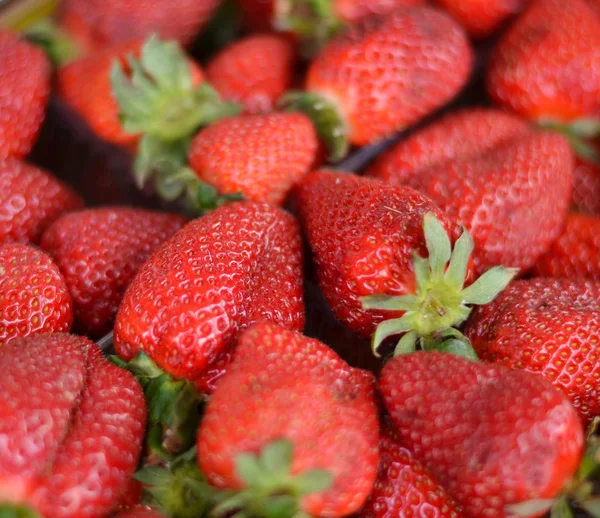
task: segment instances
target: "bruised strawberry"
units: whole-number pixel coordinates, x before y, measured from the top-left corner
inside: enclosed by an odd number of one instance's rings
[[[369,495],[376,477],[378,460],[378,421],[372,374],[352,368],[322,343],[275,324],[263,322],[255,325],[241,335],[233,362],[208,403],[198,434],[198,462],[209,481],[218,487],[240,490],[232,498],[216,508],[215,512],[237,509],[259,516],[283,498],[286,505],[284,516],[297,516],[295,512],[303,512],[313,516],[345,516],[358,510]]]
[[[0,161],[9,157],[22,158],[28,154],[32,148],[45,116],[46,107],[50,91],[50,64],[41,50],[20,39],[18,35],[0,27]]]
[[[112,207],[86,210],[65,215],[58,219],[44,232],[40,246],[52,255],[64,276],[73,300],[76,328],[81,332],[93,337],[99,337],[110,331],[121,300],[126,289],[143,263],[150,257],[154,250],[184,225],[186,220],[181,216],[124,207]]]
[[[294,78],[296,59],[294,45],[286,38],[276,35],[253,35],[237,41],[228,46],[211,60],[206,69],[206,77],[210,83],[225,100],[242,104],[249,113],[267,112],[273,109],[277,101],[292,85]]]
[[[79,208],[84,204],[81,198],[68,187],[48,173],[32,165],[27,164],[15,159],[0,160],[0,244],[16,242],[21,243],[37,243],[41,237],[42,232],[56,219],[65,212]]]
[[[0,346],[15,338],[28,336],[36,333],[69,331],[73,321],[73,313],[72,302],[65,281],[58,268],[46,254],[31,247],[19,244],[0,245]]]
[[[0,406],[0,497],[9,513],[13,506],[25,507],[38,512],[43,516],[82,518],[107,516],[117,505],[129,479],[135,471],[145,430],[146,408],[141,388],[129,373],[105,361],[97,345],[84,338],[59,333],[37,335],[14,340],[0,348],[0,390],[4,404]]]

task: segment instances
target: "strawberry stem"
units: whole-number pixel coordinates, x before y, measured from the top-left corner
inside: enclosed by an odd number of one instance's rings
[[[42,518],[40,514],[35,510],[27,506],[20,505],[14,504],[0,504],[0,518]]]
[[[82,54],[82,50],[78,44],[64,31],[59,28],[51,19],[43,19],[28,28],[23,35],[27,40],[41,48],[47,55],[56,69],[77,58]]]

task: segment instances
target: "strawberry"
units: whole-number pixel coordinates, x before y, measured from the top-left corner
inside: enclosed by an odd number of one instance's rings
[[[21,158],[27,155],[32,148],[45,116],[46,106],[50,92],[50,65],[42,51],[20,39],[18,35],[5,29],[0,28],[0,105],[0,161],[10,156]]]
[[[327,44],[311,63],[306,80],[306,93],[289,94],[283,102],[288,108],[304,111],[314,119],[321,138],[329,147],[331,160],[336,160],[346,155],[348,143],[363,146],[390,136],[395,132],[406,128],[448,103],[464,86],[470,75],[473,56],[467,37],[460,26],[443,12],[428,8],[405,8],[383,17],[371,17],[353,26]]]
[[[31,336],[14,340],[0,348],[0,391],[3,403],[0,408],[0,497],[9,513],[14,506],[26,506],[30,511],[37,510],[42,516],[83,518],[107,516],[119,502],[122,493],[137,464],[145,428],[146,408],[141,388],[131,374],[105,361],[97,345],[84,338],[58,333]]]
[[[292,85],[294,77],[296,59],[294,45],[284,37],[276,35],[254,35],[234,42],[219,53],[210,61],[206,69],[206,77],[210,83],[225,100],[237,102],[245,106],[247,111],[251,113],[266,112],[272,110],[276,102]]]
[[[465,27],[472,36],[479,39],[489,36],[500,28],[503,23],[512,16],[520,12],[526,7],[530,0],[436,0],[437,4],[441,7],[445,9]]]
[[[190,44],[199,31],[204,27],[219,4],[221,0],[180,0],[176,2],[162,2],[154,0],[65,0],[61,5],[59,21],[63,27],[83,45],[90,50],[99,51],[116,44],[143,39],[155,33],[164,38],[177,40],[183,44]]]
[[[473,258],[476,272],[481,273],[497,264],[518,268],[522,271],[528,270],[558,236],[570,203],[572,184],[573,157],[566,139],[557,133],[528,131],[520,122],[499,114],[475,112],[451,115],[401,143],[371,168],[370,175],[413,188],[428,196],[442,208],[448,217],[463,224],[473,235],[476,245]],[[433,159],[422,150],[433,145],[445,151],[432,152]],[[493,129],[489,126],[497,118],[500,124]],[[481,143],[470,145],[477,138],[481,138]],[[457,144],[462,133],[465,142]],[[488,120],[483,125],[478,120]]]
[[[544,380],[526,373],[507,369],[498,365],[479,363],[452,355],[436,352],[419,352],[396,357],[384,367],[379,385],[385,405],[401,441],[464,509],[464,515],[474,518],[514,516],[539,516],[572,478],[583,453],[583,430],[576,413],[565,397]],[[536,512],[510,512],[523,505],[534,507]]]
[[[38,168],[15,159],[0,160],[0,244],[15,242],[24,243],[37,243],[46,227],[63,213],[80,207],[84,204],[79,196],[68,187],[48,173]]]
[[[599,349],[598,319],[600,292],[600,284],[582,279],[540,279],[517,281],[510,286],[492,303],[475,311],[468,322],[465,332],[481,359],[495,362],[543,376],[563,391],[569,397],[585,424],[600,413],[600,396],[596,385],[600,370],[598,362]]]
[[[535,276],[550,277],[579,278],[583,277],[600,281],[600,218],[576,213],[571,213],[567,216],[564,228],[562,233],[545,254],[539,259],[534,268],[533,272]]]
[[[320,342],[272,323],[261,322],[244,332],[238,342],[233,363],[220,381],[205,410],[205,414],[198,432],[198,459],[200,467],[213,485],[240,491],[215,509],[216,515],[233,509],[242,509],[247,515],[261,516],[276,504],[286,510],[281,516],[298,516],[296,512],[316,516],[345,516],[358,510],[369,495],[377,475],[379,427],[373,386],[374,378],[371,373],[351,368],[329,348]]]
[[[577,159],[573,179],[573,207],[578,211],[600,216],[600,166],[587,160]],[[594,148],[596,152],[600,152],[600,147],[596,144]]]
[[[318,156],[319,143],[314,129],[309,118],[300,113],[273,113],[264,115],[248,115],[222,120],[201,131],[192,141],[189,154],[189,164],[201,180],[215,187],[218,192],[224,194],[242,193],[248,199],[282,205],[288,193],[303,176],[308,173]]]
[[[15,338],[28,336],[35,333],[69,331],[73,321],[73,313],[72,302],[65,281],[58,268],[47,255],[31,247],[20,244],[0,245],[0,345]]]
[[[386,420],[383,426],[379,445],[380,453],[379,474],[373,490],[366,504],[360,512],[360,518],[395,518],[401,516],[435,516],[441,518],[458,518],[462,515],[453,501],[435,479],[415,458],[414,453],[404,446],[398,435]]]
[[[92,337],[99,337],[110,331],[124,292],[138,270],[157,247],[169,238],[186,223],[181,216],[123,207],[93,209],[67,214],[58,219],[44,232],[40,246],[53,257],[65,277],[66,284],[73,299],[76,329]]]

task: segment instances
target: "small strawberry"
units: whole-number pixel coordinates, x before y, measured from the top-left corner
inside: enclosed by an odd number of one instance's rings
[[[459,518],[461,514],[458,507],[434,478],[415,458],[414,454],[405,447],[392,427],[386,422],[383,427],[379,445],[380,453],[379,475],[373,490],[366,504],[360,512],[360,518],[396,518],[402,516],[435,516],[439,518]]]
[[[0,27],[0,161],[10,156],[21,158],[27,155],[32,148],[45,116],[46,106],[50,92],[50,65],[42,51],[20,39],[18,35]]]
[[[482,360],[491,361],[543,376],[563,391],[570,399],[585,423],[600,414],[600,396],[597,380],[600,376],[600,355],[599,338],[600,284],[582,279],[540,279],[516,281],[489,305],[476,309],[466,325],[465,333]]]
[[[247,111],[251,113],[266,112],[272,110],[276,102],[293,84],[296,60],[294,45],[287,39],[277,35],[253,35],[237,41],[228,46],[211,60],[206,69],[206,78],[223,99],[244,105]]]
[[[534,275],[545,277],[583,278],[588,278],[593,280],[600,281],[600,218],[583,214],[570,213],[566,219],[563,232],[544,255],[538,260],[533,270]]]
[[[121,300],[126,289],[143,263],[147,260],[157,247],[169,238],[186,223],[181,216],[123,207],[93,209],[67,214],[58,219],[44,232],[40,246],[53,257],[65,278],[66,284],[73,299],[76,329],[92,337],[99,337],[110,331]]]
[[[247,330],[239,339],[233,363],[218,385],[205,410],[205,414],[198,432],[198,459],[201,469],[213,485],[238,491],[230,500],[218,505],[213,514],[224,514],[236,508],[252,516],[271,516],[268,509],[280,509],[280,516],[288,518],[301,515],[338,517],[353,513],[360,508],[371,491],[377,474],[379,429],[372,374],[352,368],[322,343],[271,323],[262,322]]]
[[[479,39],[489,36],[501,27],[502,24],[512,16],[520,12],[526,7],[530,0],[436,0],[436,4],[445,9],[465,27],[472,36]]]
[[[448,217],[462,224],[472,233],[476,245],[473,258],[476,271],[480,274],[496,264],[519,268],[523,271],[528,270],[558,236],[570,203],[572,188],[573,157],[566,138],[554,133],[528,131],[521,122],[496,113],[473,112],[449,116],[401,143],[371,168],[369,174],[392,183],[398,183],[416,189],[429,197],[441,207]],[[498,118],[500,125],[494,128],[476,123],[480,118],[491,122]],[[434,151],[432,160],[422,149],[432,145],[446,151]],[[468,145],[477,138],[481,138],[481,143]],[[465,142],[457,144],[462,132]],[[473,136],[472,127],[477,128]]]
[[[179,0],[175,2],[163,2],[155,0],[66,0],[60,4],[59,22],[67,31],[89,50],[98,51],[117,44],[146,38],[155,33],[166,39],[174,39],[183,44],[190,44],[209,19],[220,3],[220,0]]]
[[[204,129],[195,137],[190,146],[189,159],[190,166],[201,180],[211,185],[221,194],[231,194],[240,193],[252,200],[282,205],[288,193],[301,178],[308,173],[317,159],[319,147],[318,139],[310,119],[301,113],[273,113],[264,115],[245,115],[220,121]]]
[[[79,208],[83,205],[81,198],[68,187],[48,173],[38,168],[15,159],[0,160],[0,244],[16,242],[23,243],[37,243],[41,237],[42,232],[56,219],[65,212]]]
[[[69,331],[73,321],[73,313],[72,302],[65,281],[58,268],[47,255],[29,246],[18,244],[0,245],[0,346],[17,337],[24,337],[35,333]]]
[[[331,159],[336,160],[346,155],[348,144],[363,146],[382,139],[419,121],[447,103],[458,94],[469,78],[473,56],[467,37],[461,27],[443,12],[428,8],[412,8],[399,10],[386,16],[368,18],[329,42],[310,64],[306,82],[306,93],[290,94],[282,101],[288,108],[303,111],[313,118],[320,136],[329,147]]]
[[[540,378],[492,364],[478,363],[453,355],[436,352],[418,352],[396,357],[385,366],[381,374],[380,389],[386,407],[401,441],[446,490],[464,509],[464,515],[474,518],[514,516],[539,516],[552,505],[552,501],[572,479],[582,456],[584,440],[582,426],[573,408],[562,394]]]
[[[137,465],[145,429],[146,409],[142,390],[131,374],[111,364],[104,359],[98,346],[84,338],[58,333],[31,336],[14,340],[0,348],[0,391],[3,403],[0,407],[0,496],[3,503],[2,509],[10,513],[19,510],[28,514],[10,514],[10,516],[40,516],[68,518],[100,518],[108,515],[118,504],[125,488]]]
[[[573,207],[578,211],[594,215],[600,216],[600,166],[586,160],[577,159],[575,166],[573,178]],[[593,149],[600,154],[600,147],[596,144]]]

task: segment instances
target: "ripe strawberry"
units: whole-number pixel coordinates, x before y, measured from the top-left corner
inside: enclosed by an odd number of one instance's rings
[[[348,142],[361,146],[380,140],[419,121],[447,103],[459,92],[469,78],[473,56],[467,37],[460,26],[442,11],[426,8],[400,9],[387,16],[368,18],[329,42],[310,64],[306,82],[307,93],[290,94],[285,101],[290,108],[304,111],[314,118],[321,137],[329,146],[332,159],[338,159],[346,153]]]
[[[251,113],[266,112],[272,110],[276,102],[293,84],[296,60],[294,45],[287,39],[277,35],[253,35],[237,41],[224,49],[211,60],[206,69],[207,80],[216,89],[223,99],[236,102],[245,106],[247,111]]]
[[[589,161],[578,159],[576,161],[573,179],[573,207],[578,211],[600,216],[600,167]],[[600,153],[600,147],[596,143],[595,150]]]
[[[600,281],[600,218],[571,212],[566,219],[564,228],[562,233],[549,249],[537,262],[533,271],[534,275],[545,277],[586,278]]]
[[[487,77],[487,89],[491,98],[501,105],[509,108],[525,118],[534,120],[549,118],[564,122],[569,122],[580,117],[598,117],[600,113],[600,20],[585,0],[536,0],[510,28],[497,45],[488,64]]]
[[[46,105],[50,92],[50,65],[42,51],[20,39],[18,35],[0,27],[0,107],[0,160],[13,156],[19,158],[26,156],[32,148],[45,116]]]
[[[445,9],[464,26],[473,37],[478,38],[484,38],[495,32],[508,19],[512,16],[522,11],[528,4],[529,0],[442,0],[436,0],[437,4]]]
[[[65,278],[66,284],[73,299],[76,328],[81,332],[92,337],[99,337],[110,331],[121,300],[126,289],[143,263],[147,260],[157,247],[169,238],[186,223],[181,216],[123,207],[93,209],[67,214],[58,219],[44,232],[40,246],[53,257]]]
[[[24,243],[37,243],[46,227],[63,213],[81,207],[83,203],[80,197],[68,187],[45,171],[24,163],[15,159],[0,160],[0,244],[15,242]]]
[[[142,391],[135,379],[127,372],[106,361],[97,345],[84,338],[57,333],[31,336],[14,340],[0,348],[0,392],[4,403],[0,408],[0,494],[5,508],[19,505],[34,509],[43,516],[83,518],[107,516],[118,503],[122,493],[137,464],[145,428],[146,408]]]
[[[351,368],[329,348],[320,342],[274,324],[261,322],[243,333],[238,342],[233,363],[218,385],[206,408],[198,434],[198,459],[200,467],[211,483],[219,487],[241,490],[229,503],[222,504],[216,510],[243,509],[254,516],[285,498],[285,516],[296,516],[296,511],[314,516],[344,516],[359,510],[369,494],[377,476],[379,427],[373,386],[374,378],[371,373]]]
[[[448,217],[463,224],[473,235],[476,245],[473,260],[477,272],[481,273],[498,264],[519,268],[523,271],[528,270],[558,236],[570,203],[572,184],[573,157],[566,139],[556,133],[528,132],[519,121],[509,121],[508,116],[492,113],[487,115],[479,113],[452,115],[399,144],[368,172],[373,176],[411,187],[428,196],[442,208]],[[480,117],[490,120],[506,118],[505,122],[493,130],[468,152],[468,142],[481,134],[468,135],[471,125]],[[424,155],[422,148],[433,143],[438,147],[452,151],[433,152],[434,160]],[[467,144],[456,145],[462,131]],[[475,123],[484,135],[489,130]]]
[[[435,352],[418,352],[393,358],[383,369],[380,384],[383,399],[401,441],[464,509],[464,515],[474,518],[512,516],[509,505],[555,498],[574,474],[582,455],[583,431],[576,413],[565,397],[540,378],[496,365],[473,362],[453,355]],[[540,516],[540,509],[535,513],[522,514]]]
[[[319,143],[314,129],[309,119],[301,113],[274,113],[263,115],[248,115],[222,120],[201,131],[194,139],[190,147],[189,164],[201,180],[215,187],[219,193],[227,194],[241,193],[249,199],[276,204],[282,204],[288,193],[303,176],[308,173],[317,158]]]
[[[18,337],[24,337],[35,333],[69,331],[73,321],[72,302],[65,281],[58,268],[47,255],[29,246],[18,244],[0,245],[0,345]]]
[[[582,279],[540,279],[514,282],[492,303],[475,311],[468,322],[465,332],[481,359],[542,375],[566,393],[585,423],[600,414],[600,396],[596,379],[600,378],[598,318],[600,294],[600,284]]]
[[[383,426],[379,445],[380,453],[379,475],[369,499],[359,514],[360,518],[394,518],[402,516],[435,516],[441,518],[459,518],[461,514],[458,507],[434,478],[415,458],[414,454],[404,446],[390,424],[386,422]]]
[[[209,19],[220,3],[220,0],[180,0],[176,2],[162,2],[154,0],[65,0],[61,5],[59,20],[61,24],[87,48],[94,51],[103,50],[112,45],[146,38],[155,33],[166,39],[175,39],[184,44],[190,44]]]

